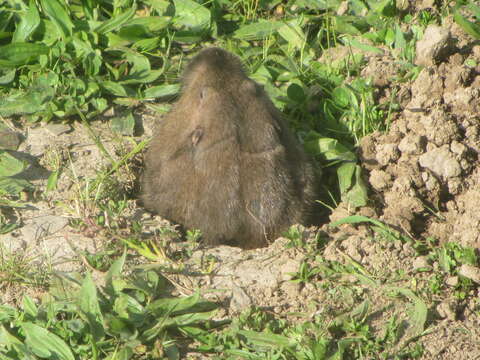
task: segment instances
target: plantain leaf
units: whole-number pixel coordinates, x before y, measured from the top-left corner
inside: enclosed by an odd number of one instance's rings
[[[64,39],[72,35],[73,24],[67,11],[65,5],[62,0],[40,0],[43,9],[47,15],[54,24]],[[62,1],[62,3],[59,2]]]
[[[166,85],[162,85],[151,87],[149,88],[144,91],[144,97],[147,98],[159,98],[173,96],[178,94],[180,90],[180,85],[178,84],[164,84]]]
[[[18,159],[14,156],[8,151],[0,150],[0,177],[13,176],[18,174],[24,171],[28,165],[28,162]]]
[[[123,25],[131,19],[135,15],[136,7],[137,6],[133,6],[123,13],[102,23],[92,29],[99,34],[105,34],[112,31],[117,29]]]
[[[13,43],[0,47],[0,67],[9,68],[13,68],[24,65],[28,64],[34,61],[38,61],[39,56],[48,54],[49,49],[46,45],[39,43]]]
[[[81,310],[86,317],[90,327],[91,333],[95,341],[99,341],[104,335],[103,320],[103,316],[101,311],[96,288],[90,273],[87,273],[82,285],[80,296],[80,301],[79,305]]]
[[[174,0],[175,10],[175,16],[173,20],[177,26],[184,27],[192,31],[197,33],[206,30],[210,27],[211,21],[211,14],[209,10],[202,5],[194,1],[190,0]]]
[[[38,356],[44,358],[54,358],[62,360],[75,360],[73,354],[68,346],[61,338],[42,327],[29,322],[27,322],[20,324],[26,336],[25,344]]]
[[[26,40],[36,29],[40,23],[40,18],[39,13],[34,0],[30,0],[28,8],[24,15],[21,16],[19,25],[17,26],[13,35],[12,42],[22,42]]]
[[[284,23],[279,21],[272,21],[260,20],[260,21],[241,26],[238,30],[235,31],[234,36],[236,38],[246,40],[261,40],[269,36],[284,26]]]

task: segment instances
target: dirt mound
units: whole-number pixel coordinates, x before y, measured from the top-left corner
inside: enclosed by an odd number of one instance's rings
[[[442,241],[457,241],[463,245],[480,248],[480,213],[477,208],[480,198],[480,164],[479,160],[480,144],[480,45],[457,36],[457,30],[453,24],[450,28],[434,26],[428,27],[422,40],[417,43],[417,63],[425,66],[416,79],[401,90],[402,94],[409,93],[410,99],[393,120],[389,131],[385,134],[374,133],[362,139],[360,146],[360,156],[370,183],[377,196],[381,219],[417,237],[434,237]]]

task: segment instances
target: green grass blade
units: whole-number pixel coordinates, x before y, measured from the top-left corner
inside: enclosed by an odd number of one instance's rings
[[[477,39],[480,39],[480,25],[476,23],[474,23],[468,20],[464,17],[457,11],[454,14],[454,19],[457,24],[467,33]]]
[[[467,6],[468,9],[473,13],[477,20],[478,21],[480,21],[480,6],[472,3],[469,3]]]

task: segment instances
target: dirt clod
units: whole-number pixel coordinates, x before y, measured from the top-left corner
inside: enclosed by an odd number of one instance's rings
[[[416,43],[416,53],[417,55],[415,63],[419,65],[427,66],[436,64],[442,60],[449,50],[451,38],[449,30],[433,24],[428,26],[425,30],[423,38]]]

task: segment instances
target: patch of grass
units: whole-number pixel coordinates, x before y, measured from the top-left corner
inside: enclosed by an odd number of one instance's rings
[[[51,291],[52,295],[44,297],[40,303],[27,296],[24,296],[22,309],[17,309],[4,305],[0,306],[0,330],[2,334],[0,353],[4,358],[11,358],[33,359],[37,358],[78,359],[100,359],[159,358],[178,359],[192,338],[190,334],[201,333],[224,323],[210,320],[215,313],[216,305],[201,299],[198,293],[182,298],[167,297],[168,291],[166,280],[152,271],[135,271],[127,277],[122,274],[126,257],[125,253],[112,265],[105,278],[105,286],[101,287],[95,285],[90,274],[81,279],[67,278],[59,279],[58,286]]]
[[[35,255],[31,255],[29,251],[13,251],[8,249],[4,244],[0,244],[0,292],[5,294],[9,293],[10,288],[15,289],[15,293],[22,292],[21,288],[27,286],[30,288],[43,288],[48,286],[49,281],[51,278],[51,272],[46,264],[40,264],[36,263]]]

